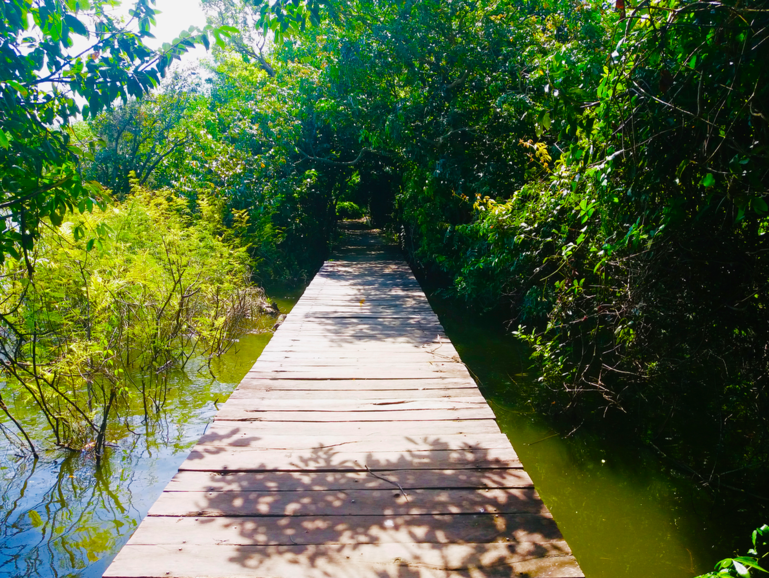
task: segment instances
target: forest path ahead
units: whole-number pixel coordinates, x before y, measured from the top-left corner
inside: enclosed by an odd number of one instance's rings
[[[573,577],[584,576],[493,414],[446,335],[406,262],[375,231],[349,230],[347,245],[323,266],[256,362],[104,576],[111,578],[163,577],[182,578],[432,578]]]

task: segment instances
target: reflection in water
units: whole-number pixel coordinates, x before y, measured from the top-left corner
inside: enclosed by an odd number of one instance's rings
[[[121,416],[123,424],[128,424],[129,435],[108,449],[101,467],[97,469],[93,454],[51,449],[41,452],[41,459],[35,461],[21,454],[15,445],[0,435],[0,577],[53,576],[100,577],[177,470],[216,412],[216,405],[224,401],[249,369],[269,340],[271,332],[246,335],[226,354],[212,363],[213,379],[202,361],[170,376],[168,397],[162,410],[154,419],[144,423],[142,408],[135,408],[137,415]],[[34,414],[26,411],[23,402],[4,391],[4,396],[14,412],[28,423],[33,423]],[[47,430],[40,424],[30,428],[41,447],[46,445],[44,434]],[[276,299],[282,312],[289,310],[297,298],[292,295],[284,299]],[[264,324],[273,325],[273,318],[265,318]]]
[[[91,456],[78,454],[62,457],[60,453],[50,452],[37,462],[23,458],[2,466],[2,529],[0,533],[0,576],[100,576],[106,567],[105,557],[117,551],[136,526],[166,482],[165,478],[173,474],[167,463],[156,459],[130,459],[129,453],[114,452],[97,471]]]

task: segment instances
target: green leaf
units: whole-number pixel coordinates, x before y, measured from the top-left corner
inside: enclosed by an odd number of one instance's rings
[[[38,528],[43,525],[43,521],[39,513],[34,510],[29,510],[28,514],[30,521],[33,527]]]
[[[85,25],[78,19],[74,15],[70,14],[65,14],[64,19],[66,23],[72,32],[81,36],[88,38],[90,35]]]
[[[741,556],[734,558],[734,561],[751,568],[759,570],[763,572],[769,573],[769,571],[761,567],[758,563],[756,558],[744,556]]]
[[[711,187],[716,183],[715,178],[712,173],[707,173],[703,178],[700,183],[703,186],[707,188]]]
[[[746,566],[741,563],[735,559],[732,559],[732,564],[734,568],[738,575],[742,578],[750,578],[750,573]]]
[[[86,245],[86,252],[90,252],[93,249],[94,245],[96,239],[93,238],[89,240]]]
[[[757,197],[752,200],[752,204],[753,208],[757,214],[761,215],[766,214],[769,210],[769,206],[763,198]]]
[[[63,221],[64,215],[56,212],[57,211],[52,211],[50,215],[50,219],[52,224],[57,227],[61,225]]]
[[[10,144],[7,135],[0,128],[0,146],[5,149],[9,148]]]

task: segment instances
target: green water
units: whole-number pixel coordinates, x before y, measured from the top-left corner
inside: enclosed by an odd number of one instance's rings
[[[657,455],[638,446],[619,432],[606,431],[596,432],[584,427],[576,428],[557,414],[543,416],[535,397],[541,394],[525,347],[503,331],[493,320],[482,322],[446,302],[431,297],[431,302],[463,360],[479,382],[479,386],[495,412],[502,430],[508,436],[588,578],[688,578],[711,570],[718,560],[748,549],[750,532],[763,522],[756,513],[716,497],[687,477],[665,465]]]
[[[534,410],[539,390],[524,349],[494,323],[482,322],[443,301],[431,300],[449,334],[499,418],[500,425],[510,439],[589,578],[688,578],[712,568],[713,562],[732,553],[735,547],[745,549],[753,520],[748,512],[735,514],[687,478],[667,468],[659,459],[612,432],[595,433],[581,427],[573,433],[557,416],[542,415]],[[142,519],[207,426],[215,412],[260,354],[272,334],[247,334],[228,352],[211,365],[216,379],[194,364],[172,377],[168,400],[161,416],[144,435],[128,436],[109,450],[102,468],[96,469],[91,453],[71,453],[49,448],[37,462],[16,453],[10,445],[0,448],[0,576],[66,576],[99,577]],[[299,295],[274,288],[270,292],[282,311],[288,311]],[[22,416],[26,408],[14,408]]]

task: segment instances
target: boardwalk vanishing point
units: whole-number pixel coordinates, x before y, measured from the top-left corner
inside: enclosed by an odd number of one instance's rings
[[[258,359],[105,574],[108,578],[428,578],[577,577],[583,574],[505,435],[500,432],[493,413],[461,361],[406,262],[372,231],[349,231],[350,243],[322,268]]]

